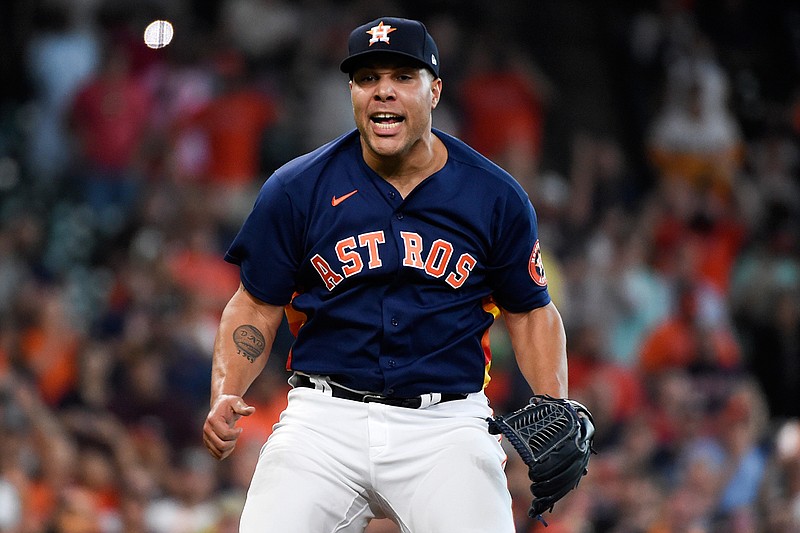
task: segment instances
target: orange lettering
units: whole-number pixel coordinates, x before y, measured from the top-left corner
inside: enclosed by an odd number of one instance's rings
[[[382,244],[385,243],[384,231],[376,231],[359,235],[359,246],[367,246],[369,254],[368,269],[374,269],[382,266],[382,261],[379,256],[378,251],[378,244]]]
[[[422,239],[419,234],[412,232],[402,232],[401,230],[400,234],[404,241],[405,255],[403,261],[403,266],[413,267],[414,268],[423,269],[424,265],[421,254],[422,250]]]
[[[317,254],[311,258],[311,262],[314,267],[321,277],[329,291],[332,291],[344,278],[340,275],[332,270],[329,264],[318,254]]]
[[[356,242],[354,237],[349,237],[338,242],[336,246],[336,253],[338,258],[343,264],[342,271],[345,277],[349,277],[360,272],[363,268],[363,262],[359,253],[353,250],[356,246]]]
[[[449,274],[445,281],[452,287],[456,289],[460,288],[464,283],[468,277],[471,271],[477,263],[477,260],[467,253],[463,253],[456,264],[456,271]]]
[[[453,246],[448,242],[437,238],[432,245],[425,264],[425,271],[430,275],[437,278],[441,277],[444,273],[446,268],[453,253]]]

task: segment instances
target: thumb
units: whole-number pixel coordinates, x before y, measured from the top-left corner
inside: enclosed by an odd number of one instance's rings
[[[239,399],[232,405],[232,409],[237,418],[241,416],[249,416],[255,412],[256,408],[247,404],[243,399]]]

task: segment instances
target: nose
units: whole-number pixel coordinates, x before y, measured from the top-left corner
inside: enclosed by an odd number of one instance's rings
[[[377,101],[383,101],[394,100],[396,97],[393,84],[391,80],[386,78],[381,78],[378,83],[374,95],[374,99]]]

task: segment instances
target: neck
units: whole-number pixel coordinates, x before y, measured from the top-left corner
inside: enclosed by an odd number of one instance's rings
[[[390,156],[382,156],[369,149],[362,140],[362,152],[366,163],[374,171],[397,189],[404,197],[426,178],[444,167],[447,159],[447,151],[442,141],[431,132],[428,136],[423,137],[406,152]]]

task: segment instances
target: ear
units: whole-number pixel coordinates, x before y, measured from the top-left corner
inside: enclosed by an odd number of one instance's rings
[[[442,82],[441,78],[437,78],[432,81],[431,89],[432,95],[432,109],[436,108],[441,97],[442,87]]]

